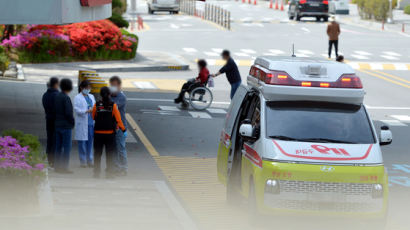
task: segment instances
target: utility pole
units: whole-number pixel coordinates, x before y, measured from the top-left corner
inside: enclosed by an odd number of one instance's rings
[[[131,12],[133,13],[137,13],[137,0],[131,0]]]
[[[392,6],[392,0],[389,0],[389,15],[387,21],[389,23],[393,23],[393,19]]]

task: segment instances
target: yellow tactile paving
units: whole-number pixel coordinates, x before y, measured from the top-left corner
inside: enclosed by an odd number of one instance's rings
[[[201,229],[212,230],[230,230],[255,229],[255,227],[249,224],[249,215],[244,209],[228,206],[226,202],[226,190],[224,186],[218,182],[216,172],[216,158],[177,157],[173,156],[160,156],[154,158],[157,164],[185,205],[189,211],[198,222]]]

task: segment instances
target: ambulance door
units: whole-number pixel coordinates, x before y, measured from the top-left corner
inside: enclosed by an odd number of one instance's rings
[[[228,160],[229,155],[232,155],[232,151],[231,149],[232,143],[231,143],[235,122],[247,94],[249,90],[245,85],[241,85],[237,90],[232,100],[226,116],[224,127],[221,134],[219,147],[218,151],[217,164],[218,178],[222,183],[226,184],[227,180],[228,172]]]
[[[249,191],[249,183],[252,176],[254,175],[255,169],[258,169],[262,168],[262,161],[263,145],[260,137],[261,135],[261,115],[262,117],[261,102],[259,96],[255,96],[248,112],[247,118],[241,123],[251,124],[253,128],[253,138],[242,138],[241,152],[245,159],[241,162],[242,164],[242,168],[241,172],[242,176],[242,191]]]

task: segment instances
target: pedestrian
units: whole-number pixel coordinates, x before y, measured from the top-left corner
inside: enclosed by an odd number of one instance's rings
[[[343,63],[344,61],[344,56],[343,55],[339,55],[338,57],[337,55],[336,61],[339,62]]]
[[[227,79],[231,86],[231,90],[230,97],[232,99],[236,91],[241,84],[241,78],[238,67],[237,66],[235,62],[230,55],[230,53],[228,50],[224,50],[221,55],[222,57],[226,62],[226,64],[215,74],[211,76],[215,77],[224,73],[226,74]]]
[[[47,141],[46,150],[47,158],[49,167],[54,168],[54,155],[56,146],[55,145],[56,140],[55,137],[55,121],[56,117],[55,110],[55,98],[59,92],[58,90],[59,84],[59,80],[55,77],[51,77],[47,83],[48,89],[43,95],[42,100],[43,107],[45,112],[46,122]]]
[[[72,145],[72,130],[74,126],[73,106],[69,95],[73,88],[72,81],[69,79],[62,79],[60,82],[60,88],[61,92],[56,95],[55,100],[55,109],[56,113],[55,128],[56,142],[55,159],[54,166],[57,173],[69,174],[73,173],[69,168],[70,153]]]
[[[126,107],[127,99],[125,95],[122,91],[122,83],[121,78],[117,76],[112,76],[109,81],[110,85],[111,99],[117,106],[121,116],[121,119],[125,128],[127,128],[127,124],[125,115],[126,113]],[[122,131],[121,129],[117,129],[116,134],[116,145],[117,153],[114,158],[116,163],[117,170],[119,175],[126,176],[128,171],[128,163],[127,158],[126,143],[127,133]]]
[[[74,139],[77,140],[80,163],[81,168],[93,167],[93,156],[92,149],[94,134],[94,121],[92,117],[92,112],[95,102],[94,95],[90,94],[91,86],[90,81],[85,80],[80,83],[79,88],[79,93],[74,99],[74,109],[76,117],[75,122],[75,135]]]
[[[338,43],[340,32],[340,27],[338,23],[336,21],[334,16],[333,15],[330,19],[331,22],[328,24],[327,29],[327,34],[329,38],[328,51],[328,55],[329,59],[331,58],[332,48],[333,45],[335,48],[335,53],[337,58],[338,56]]]
[[[185,93],[190,90],[191,90],[196,87],[202,86],[206,86],[209,76],[209,71],[207,67],[207,64],[205,60],[202,59],[197,62],[199,73],[197,77],[188,81],[183,85],[179,94],[177,98],[174,99],[174,103],[178,104],[182,102],[183,102],[183,98]]]
[[[100,91],[101,100],[94,105],[92,114],[95,121],[94,132],[94,178],[99,178],[101,170],[101,160],[103,148],[105,147],[106,155],[106,178],[113,178],[115,174],[115,166],[114,157],[116,153],[116,131],[119,127],[123,131],[125,136],[127,135],[126,130],[122,122],[120,113],[116,104],[112,101],[109,88],[107,87],[102,87]]]

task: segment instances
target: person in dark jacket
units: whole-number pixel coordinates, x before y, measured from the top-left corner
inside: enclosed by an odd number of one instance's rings
[[[73,172],[68,169],[69,165],[70,153],[72,145],[72,130],[74,126],[73,106],[69,94],[73,88],[72,81],[69,79],[62,79],[60,83],[60,87],[61,91],[55,98],[55,111],[56,115],[55,126],[56,140],[55,163],[54,161],[55,171],[58,173],[69,174]]]
[[[54,167],[54,163],[55,141],[55,121],[56,117],[55,110],[55,98],[58,93],[59,81],[57,77],[51,77],[47,85],[49,89],[44,93],[42,98],[42,102],[46,117],[47,144],[46,151],[48,163],[50,167]]]
[[[224,73],[226,74],[227,79],[231,86],[231,90],[230,97],[232,99],[236,91],[241,84],[241,77],[239,71],[239,70],[234,60],[231,58],[230,53],[227,49],[222,52],[222,57],[226,62],[226,64],[215,74],[211,76],[215,77]]]

